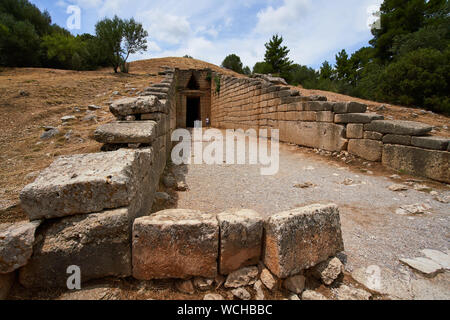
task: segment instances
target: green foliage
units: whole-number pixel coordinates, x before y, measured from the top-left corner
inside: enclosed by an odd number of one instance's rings
[[[265,56],[265,63],[270,66],[271,70],[276,74],[282,77],[287,77],[290,71],[292,65],[292,61],[287,57],[290,51],[287,47],[282,45],[283,41],[283,37],[278,35],[274,35],[270,41],[265,44],[266,51]]]
[[[243,74],[249,76],[252,74],[252,73],[251,69],[247,66],[246,65],[243,69]]]
[[[234,71],[238,73],[243,74],[243,64],[240,58],[240,57],[235,54],[230,54],[224,59],[221,66],[224,68]]]
[[[184,58],[193,59],[193,57],[189,55],[185,55],[185,56],[182,57]]]
[[[217,94],[220,94],[221,86],[221,79],[217,74],[214,78],[214,81],[216,86],[216,90],[215,90]]]
[[[321,80],[329,80],[333,79],[334,75],[334,71],[333,68],[328,61],[324,61],[320,69],[320,74],[319,76]]]
[[[450,48],[442,52],[438,50],[425,48],[410,52],[389,65],[383,72],[380,87],[384,98],[391,102],[409,106],[423,106],[437,111],[450,113],[450,108],[448,94],[450,91]]]
[[[273,73],[273,70],[271,66],[265,62],[258,62],[254,65],[253,70],[253,74],[269,74]]]
[[[306,66],[304,66],[297,64],[293,64],[295,65],[292,65],[286,80],[289,84],[294,85],[311,86],[315,84],[313,83],[316,83],[318,77],[318,73],[313,69]]]

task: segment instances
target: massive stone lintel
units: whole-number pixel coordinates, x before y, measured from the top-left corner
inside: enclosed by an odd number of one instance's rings
[[[383,148],[383,154],[382,161],[385,166],[398,170],[403,170],[415,175],[422,176],[443,182],[450,183],[450,153],[446,151],[428,150],[415,147],[407,146],[385,144]]]
[[[131,275],[131,242],[129,213],[127,209],[118,209],[94,214],[81,215],[46,221],[38,230],[32,256],[27,265],[19,270],[19,280],[22,285],[28,288],[33,287],[43,288],[52,287],[66,287],[66,281],[71,274],[67,274],[67,268],[74,265],[80,267],[82,282],[110,276],[126,277]]]
[[[219,267],[220,273],[226,275],[243,267],[257,264],[260,258],[262,246],[263,224],[264,219],[256,211],[243,209],[241,210],[232,210],[221,213],[217,215],[220,229],[220,254]]]
[[[344,126],[331,123],[321,122],[306,122],[284,121],[279,121],[280,131],[280,140],[283,141],[314,148],[318,148],[330,151],[341,151],[347,149],[347,139],[344,138],[345,132],[345,128]]]
[[[424,135],[432,131],[432,126],[418,122],[397,120],[377,120],[365,125],[365,131],[373,131],[385,134],[408,135],[417,136]]]
[[[314,266],[339,252],[344,250],[338,206],[331,204],[329,205],[313,205],[276,214],[270,217],[265,223],[264,264],[269,268],[271,272],[281,278],[286,278],[297,274],[304,270]]]
[[[159,100],[157,96],[153,95],[148,95],[135,98],[125,98],[115,101],[111,104],[110,109],[111,113],[117,117],[122,117],[130,115],[138,114],[142,114],[156,112],[166,112],[165,107]]]
[[[217,274],[217,266],[219,235],[219,226],[215,215],[203,214],[199,211],[178,209],[161,211],[150,216],[136,219],[133,226],[133,241],[132,245],[133,265],[133,276],[138,279],[143,280],[174,278],[182,279],[197,276],[208,278],[214,278]]]
[[[97,128],[94,133],[94,139],[101,143],[117,144],[136,143],[151,144],[155,139],[159,135],[157,131],[158,127],[157,123],[153,121],[135,121],[127,122],[121,121],[119,122],[115,122],[102,125]]]
[[[31,220],[55,218],[71,215],[99,212],[103,210],[124,207],[131,205],[137,193],[144,187],[143,182],[150,174],[152,163],[152,153],[150,149],[136,150],[128,150],[123,149],[112,152],[86,154],[60,157],[41,173],[35,181],[24,188],[20,193],[21,205]]]

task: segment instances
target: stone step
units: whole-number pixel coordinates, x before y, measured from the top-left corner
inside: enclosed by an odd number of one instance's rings
[[[134,203],[134,199],[142,187],[143,178],[150,174],[152,163],[152,154],[149,149],[135,150],[122,149],[112,152],[85,154],[59,157],[47,169],[43,170],[35,181],[24,188],[20,194],[21,205],[31,220],[62,217],[71,215],[93,213],[108,209],[126,207]]]
[[[145,90],[142,94],[142,96],[154,96],[158,98],[159,99],[167,99],[167,93],[159,92],[155,90]]]
[[[145,92],[149,91],[164,93],[168,93],[169,91],[169,87],[158,87],[152,86],[148,88],[147,88],[144,90]]]
[[[165,112],[165,105],[162,104],[157,96],[141,96],[143,97],[131,98],[126,98],[114,101],[110,106],[110,110],[113,115],[117,117],[125,117],[131,115],[148,113],[157,112]]]
[[[365,125],[365,131],[373,131],[385,134],[408,135],[415,136],[419,136],[424,135],[432,131],[432,126],[425,124],[417,122],[410,121],[396,120],[377,120]]]
[[[100,143],[117,144],[139,143],[150,144],[158,137],[158,124],[154,121],[119,121],[99,126],[94,133],[94,139]]]
[[[335,117],[335,123],[362,123],[364,124],[369,123],[375,120],[381,120],[385,118],[381,115],[376,114],[372,113],[343,113],[341,114],[336,114]],[[375,130],[371,130],[367,129],[366,131],[377,131]]]

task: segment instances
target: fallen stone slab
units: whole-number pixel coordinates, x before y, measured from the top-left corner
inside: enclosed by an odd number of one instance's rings
[[[443,271],[443,267],[439,264],[430,259],[421,257],[416,257],[418,258],[407,259],[409,258],[403,258],[399,261],[418,271],[428,277],[432,277],[436,275],[438,273]]]
[[[32,256],[28,264],[19,270],[19,282],[27,288],[40,288],[65,287],[68,277],[67,270],[68,266],[78,266],[81,271],[81,281],[84,282],[109,276],[126,277],[131,275],[131,244],[129,215],[127,209],[118,209],[94,214],[73,216],[44,222],[38,230]]]
[[[211,214],[202,214],[200,211],[177,209],[161,211],[150,216],[136,219],[133,226],[133,276],[138,279],[143,280],[175,278],[182,279],[198,276],[209,278],[214,278],[217,273],[217,266],[219,235],[219,227],[216,217]]]
[[[427,204],[413,204],[411,205],[404,205],[400,207],[400,208],[396,210],[396,214],[404,215],[413,214],[413,215],[418,214],[427,214],[431,213],[428,211],[432,208]]]
[[[152,154],[149,149],[133,150],[122,149],[112,152],[85,154],[61,157],[54,161],[48,168],[41,172],[37,179],[22,190],[20,196],[22,207],[31,220],[46,219],[61,217],[72,215],[99,212],[106,209],[111,209],[129,206],[142,186],[145,177],[150,174],[152,161]]]
[[[305,276],[301,275],[295,275],[284,280],[283,285],[283,287],[292,292],[296,294],[301,294],[305,288],[306,279]]]
[[[35,231],[42,221],[35,221],[33,222],[22,222],[11,224],[8,223],[0,224],[0,273],[10,273],[19,268],[26,265],[32,254],[35,237]]]
[[[450,183],[450,153],[445,151],[430,150],[408,146],[385,144],[383,148],[382,164],[396,170],[403,170],[411,174],[422,176],[443,182]]]
[[[344,113],[342,114],[336,114],[335,117],[335,123],[357,123],[364,124],[369,123],[375,120],[380,120],[385,118],[381,115],[370,113]],[[369,131],[374,131],[372,130],[366,130]]]
[[[421,251],[425,256],[433,261],[438,264],[442,266],[442,268],[449,270],[450,268],[450,255],[447,254],[440,251],[429,249],[425,249]]]
[[[136,143],[151,144],[157,136],[157,123],[154,121],[137,121],[129,122],[122,121],[118,122],[114,122],[99,126],[94,133],[94,139],[100,143],[121,144]]]
[[[408,135],[388,134],[384,136],[382,140],[384,144],[391,144],[404,145],[408,146],[411,145],[411,139],[412,137]]]
[[[333,112],[338,114],[345,113],[365,113],[367,110],[367,105],[361,103],[355,102],[348,102],[344,103],[340,102],[342,103],[334,103],[333,108]]]
[[[131,98],[126,98],[114,101],[110,106],[110,110],[113,115],[117,117],[124,117],[129,115],[150,113],[155,112],[165,112],[164,105],[159,101],[158,97],[154,96],[141,96],[143,97]]]
[[[386,134],[407,135],[416,136],[424,135],[432,131],[432,126],[425,124],[417,122],[410,121],[396,120],[377,120],[365,125],[365,131],[373,131],[381,133]]]
[[[271,272],[280,278],[286,278],[299,273],[303,270],[312,267],[344,250],[338,206],[331,204],[329,205],[313,205],[284,212],[273,215],[265,222],[265,237],[263,262]]]
[[[257,267],[253,266],[251,267],[246,267],[239,270],[233,272],[229,274],[224,285],[227,288],[237,288],[252,285],[257,281],[259,271]]]
[[[383,143],[381,141],[366,139],[350,139],[348,145],[348,152],[366,160],[377,162],[382,160]]]
[[[220,254],[219,269],[221,274],[226,275],[245,266],[256,265],[260,259],[262,246],[262,242],[264,219],[256,211],[242,209],[223,212],[217,215],[220,229]]]
[[[411,142],[412,145],[418,147],[427,149],[438,150],[447,150],[450,141],[448,138],[433,136],[429,136],[431,137],[412,137]]]

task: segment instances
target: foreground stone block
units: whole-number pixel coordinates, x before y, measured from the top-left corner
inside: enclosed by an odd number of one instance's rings
[[[280,278],[286,278],[297,274],[304,270],[314,266],[339,252],[344,250],[340,221],[339,210],[336,205],[331,204],[329,205],[313,205],[276,214],[270,217],[265,224],[265,232],[264,263],[269,269],[273,273]]]
[[[219,267],[220,273],[226,275],[243,267],[257,264],[261,256],[263,229],[264,220],[258,213],[252,210],[235,210],[221,213],[217,215],[220,229],[220,256]]]
[[[31,220],[55,218],[71,215],[99,212],[105,209],[113,209],[130,205],[136,194],[141,188],[142,177],[146,177],[151,169],[152,160],[151,152],[147,150],[126,150],[122,149],[114,152],[97,153],[60,157],[41,173],[35,181],[24,188],[20,194],[21,204]]]
[[[110,110],[113,115],[117,117],[124,117],[129,115],[150,113],[157,112],[165,112],[164,105],[160,101],[158,97],[154,95],[148,95],[135,98],[124,98],[113,102],[110,107]]]
[[[381,161],[382,156],[383,144],[381,141],[372,140],[368,139],[350,139],[348,146],[348,152],[352,154],[356,155],[361,158],[371,161]]]
[[[0,273],[0,300],[4,300],[8,297],[10,290],[12,287],[14,283],[15,279],[15,272],[11,273],[5,274]]]
[[[429,136],[431,137],[412,137],[411,144],[414,146],[422,148],[437,150],[447,150],[450,141],[448,138],[433,136]]]
[[[114,122],[99,126],[94,133],[94,139],[100,143],[119,144],[137,143],[150,144],[153,142],[158,135],[157,130],[158,124],[153,121],[144,121],[124,122]]]
[[[381,133],[386,134],[407,135],[416,136],[424,135],[432,131],[432,126],[425,124],[417,122],[410,121],[390,120],[377,120],[365,125],[365,131],[373,131]]]
[[[43,288],[52,287],[65,287],[68,276],[67,267],[74,265],[80,267],[82,282],[110,276],[126,277],[131,275],[131,249],[130,222],[127,209],[118,209],[94,214],[69,217],[57,220],[46,221],[38,230],[32,256],[27,265],[19,270],[19,280],[22,285],[28,288],[33,287]]]
[[[344,138],[345,132],[345,127],[343,126],[332,123],[320,122],[304,122],[280,121],[280,140],[300,145],[314,148],[318,148],[330,151],[341,151],[346,149],[348,140]]]
[[[217,273],[217,266],[219,235],[219,228],[216,216],[209,214],[203,214],[199,211],[177,209],[179,210],[167,210],[156,213],[151,216],[136,219],[133,226],[133,276],[138,279],[143,280],[174,278],[183,279],[198,276],[209,278],[214,278]]]
[[[383,119],[385,118],[383,116],[371,113],[344,113],[342,114],[336,114],[335,117],[335,123],[361,123],[363,124],[370,123],[371,121]]]
[[[403,170],[409,173],[430,178],[439,181],[450,183],[450,153],[445,151],[428,150],[415,147],[395,145],[385,144],[383,148],[382,164],[386,166],[398,170]]]
[[[0,224],[0,273],[10,273],[23,266],[27,263],[32,254],[36,228],[40,225],[40,221],[36,221],[32,222],[21,222],[13,224]]]

